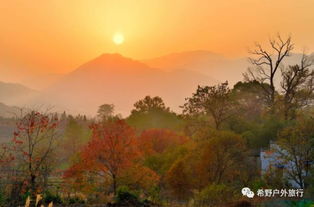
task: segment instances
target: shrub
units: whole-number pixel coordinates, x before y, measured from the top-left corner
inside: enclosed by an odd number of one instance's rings
[[[161,199],[162,201],[160,193],[161,191],[160,187],[154,186],[150,188],[148,192],[148,198],[150,199],[147,199],[155,203],[161,203]]]
[[[60,196],[56,194],[52,194],[51,192],[47,191],[44,195],[44,201],[47,205],[48,204],[52,202],[55,204],[62,204],[62,200]]]
[[[29,194],[31,193],[27,191],[27,192],[22,195],[21,194],[22,203],[25,203],[28,198],[28,196],[29,198],[31,194]]]
[[[82,199],[78,197],[71,197],[70,199],[69,197],[68,203],[71,204],[85,204],[85,200]]]
[[[231,207],[253,207],[253,206],[250,202],[246,201],[240,201],[236,203]]]
[[[3,206],[4,205],[6,200],[5,193],[2,191],[0,191],[0,206]]]
[[[203,189],[195,198],[195,202],[196,206],[213,206],[215,205],[224,203],[230,201],[228,200],[232,200],[232,196],[233,194],[231,189],[225,185],[221,184],[211,184]]]
[[[138,196],[135,192],[131,191],[127,186],[122,186],[118,188],[116,197],[115,199],[117,203],[140,203]]]

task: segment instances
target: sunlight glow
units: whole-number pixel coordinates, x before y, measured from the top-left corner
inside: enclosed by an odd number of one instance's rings
[[[117,45],[119,45],[123,43],[124,42],[124,38],[123,34],[119,33],[115,33],[113,37],[113,42]]]

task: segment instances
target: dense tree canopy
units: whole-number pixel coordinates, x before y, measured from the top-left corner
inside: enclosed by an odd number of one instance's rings
[[[134,108],[131,113],[146,113],[152,111],[167,111],[169,112],[170,110],[167,106],[166,108],[164,101],[158,96],[153,97],[147,96],[143,99],[138,101],[134,104]]]
[[[231,98],[231,91],[228,86],[228,82],[224,82],[226,83],[219,84],[215,86],[203,86],[205,87],[198,86],[196,93],[193,94],[191,98],[187,98],[187,103],[184,104],[183,108],[183,112],[187,114],[201,114],[210,115],[214,120],[216,130],[220,128],[222,123],[232,116],[234,112],[233,108],[235,104]]]
[[[293,49],[291,38],[283,39],[279,36],[269,42],[269,47],[258,44],[250,60],[254,67],[249,69],[245,75],[246,79],[229,88],[228,82],[212,85],[198,86],[195,92],[185,100],[182,113],[172,111],[159,96],[147,96],[136,102],[129,116],[125,117],[115,115],[113,104],[102,104],[95,116],[67,113],[44,113],[32,110],[16,118],[0,118],[0,131],[6,123],[13,125],[12,139],[0,144],[0,206],[23,206],[25,202],[33,206],[35,200],[41,198],[45,205],[52,201],[61,206],[105,205],[110,206],[150,207],[157,206],[189,206],[193,207],[224,206],[234,202],[249,206],[248,201],[238,202],[244,198],[240,189],[247,185],[255,192],[259,189],[303,188],[305,199],[313,199],[314,185],[314,115],[313,98],[314,74],[310,57],[304,54],[299,62],[288,65],[285,61]],[[263,205],[264,200],[257,196],[249,200]]]
[[[138,150],[136,145],[135,134],[134,130],[127,125],[123,120],[117,120],[119,121],[102,122],[95,124],[91,125],[92,131],[92,137],[90,141],[87,145],[83,150],[81,154],[81,160],[72,167],[68,172],[68,176],[83,171],[90,171],[99,174],[103,175],[105,178],[108,177],[112,180],[113,192],[116,193],[118,183],[118,179],[124,169],[128,168],[132,164],[132,160],[138,155]]]

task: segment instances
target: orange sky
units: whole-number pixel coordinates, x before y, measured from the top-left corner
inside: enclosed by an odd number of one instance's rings
[[[312,25],[314,21],[314,0],[308,0],[34,0],[30,1],[20,0],[2,0],[0,6],[0,72],[8,76],[21,76],[31,73],[67,73],[81,64],[103,53],[110,52],[119,52],[126,56],[140,59],[158,56],[173,52],[200,49],[204,49],[234,57],[247,55],[247,48],[257,41],[263,42],[267,40],[269,36],[279,32],[284,35],[291,34],[299,50],[305,47],[310,51],[314,50],[314,29]],[[117,32],[123,33],[125,37],[125,43],[117,47],[112,41],[112,35]]]

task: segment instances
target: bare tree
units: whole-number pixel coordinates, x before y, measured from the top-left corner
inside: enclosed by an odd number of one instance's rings
[[[281,83],[281,87],[283,91],[283,108],[284,116],[286,120],[290,118],[295,118],[295,110],[302,107],[306,105],[313,99],[314,77],[314,71],[310,68],[314,62],[308,58],[304,53],[299,64],[293,65],[286,68],[282,68],[281,73],[282,79]]]
[[[19,118],[16,123],[16,129],[14,133],[13,142],[14,147],[13,148],[16,157],[17,165],[25,174],[26,178],[27,184],[28,182],[27,188],[30,192],[33,200],[40,186],[38,186],[39,180],[48,176],[44,174],[47,173],[46,168],[47,166],[52,164],[51,159],[56,146],[57,136],[57,131],[58,119],[56,115],[50,114],[45,114],[35,111],[31,111]]]
[[[275,101],[275,96],[276,92],[274,80],[279,68],[285,57],[289,56],[294,47],[293,43],[291,41],[291,36],[284,40],[279,34],[277,37],[269,40],[270,49],[266,49],[258,43],[256,44],[256,48],[249,52],[256,57],[248,58],[253,67],[248,69],[244,76],[246,80],[251,80],[251,81],[255,80],[259,82],[265,93],[267,97],[267,103],[272,109]],[[264,83],[270,84],[267,88]]]

